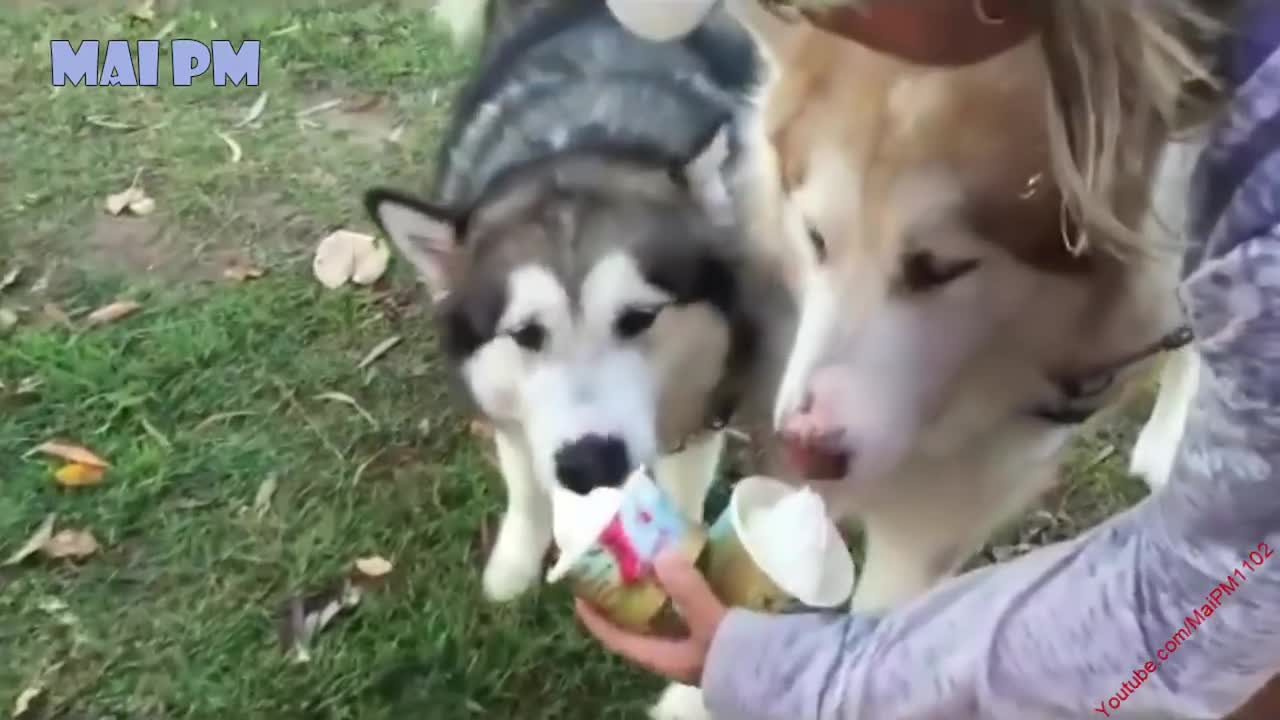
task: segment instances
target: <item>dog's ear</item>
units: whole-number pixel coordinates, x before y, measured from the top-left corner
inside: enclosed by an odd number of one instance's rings
[[[704,139],[693,156],[676,170],[682,180],[716,221],[722,223],[732,222],[734,215],[732,197],[729,191],[725,165],[730,155],[730,125],[724,122]]]
[[[365,194],[365,205],[370,215],[402,255],[412,263],[427,284],[433,300],[439,300],[450,293],[461,249],[462,220],[452,213],[432,206],[405,194],[384,188],[376,188]]]

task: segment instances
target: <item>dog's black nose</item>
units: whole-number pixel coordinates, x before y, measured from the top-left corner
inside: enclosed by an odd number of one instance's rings
[[[586,494],[596,487],[606,486],[615,487],[622,484],[630,469],[628,454],[624,443],[616,438],[597,435],[587,435],[559,449],[555,456],[555,461],[557,477],[562,486],[578,494]]]

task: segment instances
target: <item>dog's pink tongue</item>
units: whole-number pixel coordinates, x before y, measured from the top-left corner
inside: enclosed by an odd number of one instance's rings
[[[848,473],[850,465],[850,454],[846,451],[827,449],[800,439],[787,439],[785,443],[787,457],[793,468],[807,479],[814,480],[838,480],[844,478]]]

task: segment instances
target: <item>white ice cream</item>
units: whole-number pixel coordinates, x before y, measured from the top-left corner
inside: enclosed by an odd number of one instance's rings
[[[748,541],[753,550],[753,557],[762,569],[789,593],[799,598],[810,598],[818,595],[821,590],[829,536],[826,509],[821,497],[807,487],[785,496],[775,503],[750,512],[743,519]]]
[[[606,0],[607,5],[618,20],[633,33],[650,40],[665,41],[681,37],[694,31],[712,10],[718,0]]]
[[[553,537],[559,551],[557,562],[549,571],[546,577],[547,582],[553,583],[562,578],[578,557],[589,549],[617,513],[623,500],[623,492],[620,488],[608,487],[597,487],[585,496],[563,488],[556,488],[552,495],[552,525]]]

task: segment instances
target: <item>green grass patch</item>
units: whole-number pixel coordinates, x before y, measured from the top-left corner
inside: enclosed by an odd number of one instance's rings
[[[451,95],[466,67],[415,3],[214,1],[158,3],[155,18],[141,21],[116,4],[61,2],[54,9],[25,2],[0,27],[0,231],[0,270],[22,266],[18,284],[0,294],[0,308],[16,313],[20,324],[0,342],[0,558],[18,548],[50,512],[60,527],[91,529],[102,549],[82,563],[33,559],[0,572],[0,705],[6,709],[25,687],[44,686],[34,717],[199,718],[638,718],[662,683],[607,656],[577,628],[565,593],[549,589],[502,608],[479,601],[481,553],[504,502],[496,472],[449,402],[418,292],[402,266],[374,289],[323,291],[309,275],[310,253],[324,232],[339,227],[369,230],[359,195],[374,183],[424,184]],[[49,39],[147,38],[262,39],[261,87],[74,88],[49,86]],[[1122,471],[1131,425],[1122,423],[1079,444],[1065,488],[1046,500],[1046,512],[1010,529],[996,544],[1035,544],[1076,533],[1144,494]],[[289,663],[275,636],[282,604],[342,576],[353,559],[376,552],[396,565],[389,582],[316,638],[309,664]],[[55,465],[26,451],[53,437],[85,444],[113,463],[102,485],[68,491],[52,482]],[[143,218],[108,217],[101,202],[136,180],[158,202],[156,214]],[[142,302],[141,311],[116,323],[85,331],[84,314],[120,297]],[[267,269],[262,280],[232,283],[220,271],[234,261]],[[394,335],[403,342],[365,370],[357,366],[372,347]],[[260,118],[237,127],[263,93],[269,94]],[[254,502],[267,481],[277,486],[266,511]],[[368,413],[320,396],[342,392]],[[223,134],[241,148],[237,163]]]

